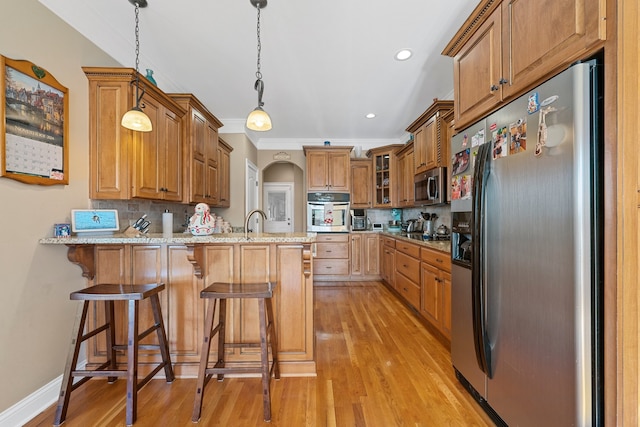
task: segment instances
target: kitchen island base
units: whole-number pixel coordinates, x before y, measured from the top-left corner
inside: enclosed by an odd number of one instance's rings
[[[222,238],[130,239],[120,238],[71,239],[64,241],[53,239],[41,239],[42,244],[65,244],[68,248],[68,259],[81,267],[83,276],[88,279],[88,286],[101,283],[139,284],[153,282],[164,282],[167,288],[160,297],[174,371],[178,377],[197,377],[204,331],[204,304],[200,297],[200,291],[213,282],[271,282],[276,284],[273,299],[281,376],[316,376],[313,307],[313,284],[311,246],[316,237],[314,233],[295,233],[282,235],[261,235],[248,241],[232,235]],[[229,342],[251,342],[259,339],[257,302],[250,300],[242,301],[236,300],[227,307],[227,338]],[[254,348],[236,348],[227,350],[227,358],[229,365],[260,361],[260,352]],[[88,368],[102,364],[106,358],[106,347],[93,338],[87,344],[87,358]],[[141,351],[139,356],[141,376],[149,372],[158,361],[157,355]],[[89,321],[91,328],[105,319],[101,305],[92,304]],[[151,305],[142,300],[140,307],[141,322],[152,317]],[[116,305],[116,316],[126,316],[125,305]],[[125,336],[125,330],[117,330],[118,340]],[[212,343],[212,352],[217,350],[217,343]],[[127,363],[123,356],[117,363]]]

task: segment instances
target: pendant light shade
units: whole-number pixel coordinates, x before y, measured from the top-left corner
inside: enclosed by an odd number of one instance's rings
[[[246,125],[250,129],[256,131],[267,131],[271,129],[272,125],[270,117],[261,107],[257,107],[248,115]]]
[[[135,65],[135,78],[130,84],[135,85],[136,101],[135,106],[122,116],[121,125],[124,127],[135,131],[148,132],[152,130],[152,124],[150,119],[142,110],[145,104],[141,104],[141,100],[146,90],[140,88],[139,71],[138,73],[139,63],[139,8],[147,6],[147,0],[129,0],[135,7],[135,36],[136,48],[135,52],[136,56]]]
[[[250,0],[251,4],[257,9],[257,66],[256,77],[257,79],[254,85],[255,90],[258,92],[258,105],[248,116],[246,122],[246,127],[251,130],[258,131],[267,131],[272,129],[272,124],[271,119],[267,112],[262,108],[264,104],[262,100],[264,86],[260,69],[261,50],[260,27],[260,10],[267,6],[267,0]]]
[[[148,132],[152,130],[152,124],[150,119],[137,105],[127,112],[122,118],[121,125],[126,128],[136,131],[144,132]]]

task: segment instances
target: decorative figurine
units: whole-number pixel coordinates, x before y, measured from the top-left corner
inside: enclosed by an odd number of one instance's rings
[[[215,215],[211,215],[209,206],[205,203],[198,203],[195,207],[195,213],[190,219],[188,229],[194,235],[209,235],[214,233],[215,229]]]

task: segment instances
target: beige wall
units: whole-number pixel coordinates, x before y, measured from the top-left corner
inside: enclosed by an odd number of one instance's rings
[[[246,165],[246,159],[250,160],[254,165],[258,166],[258,151],[245,134],[227,134],[221,133],[221,137],[228,144],[234,148],[230,155],[230,187],[231,207],[223,209],[217,208],[211,210],[217,214],[224,217],[234,227],[244,227],[245,205],[245,187]],[[224,133],[224,126],[220,131]],[[257,176],[260,177],[260,171]]]
[[[13,59],[26,59],[45,69],[69,90],[69,185],[49,187],[25,184],[5,178],[0,178],[0,199],[3,205],[0,215],[3,226],[0,242],[0,287],[2,291],[0,321],[0,374],[3,385],[0,389],[0,413],[62,374],[65,362],[76,305],[69,300],[69,293],[85,285],[80,268],[67,261],[65,248],[39,245],[38,238],[52,235],[52,224],[69,221],[70,208],[88,208],[88,102],[87,81],[81,69],[82,65],[113,66],[120,65],[51,13],[36,0],[16,0],[2,2],[2,23],[0,27],[0,54]]]

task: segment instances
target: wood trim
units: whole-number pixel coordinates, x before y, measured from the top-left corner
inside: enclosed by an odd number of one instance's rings
[[[503,2],[500,0],[482,0],[479,4],[473,11],[458,31],[440,54],[447,56],[454,57],[466,43],[471,38],[486,19]]]
[[[433,116],[439,114],[445,115],[454,110],[454,100],[441,100],[434,98],[432,105],[419,117],[410,125],[406,129],[407,132],[413,133],[419,129],[423,125]]]
[[[638,26],[640,22],[640,10],[637,0],[617,0],[617,7],[617,109],[617,156],[618,160],[617,175],[618,188],[617,195],[618,221],[616,250],[618,254],[617,263],[617,404],[617,418],[607,425],[637,426],[640,421],[639,414],[640,399],[639,382],[640,367],[638,362],[640,325],[640,314],[638,310],[638,304],[640,297],[639,242],[640,200],[640,166],[639,161],[640,151],[637,140],[637,124],[640,120],[640,109],[638,103],[640,92],[638,77],[640,70],[640,44],[637,33]]]
[[[95,262],[95,245],[68,245],[68,250],[67,257],[70,262],[79,266],[82,270],[82,276],[86,278],[90,281],[94,279],[96,271]]]

